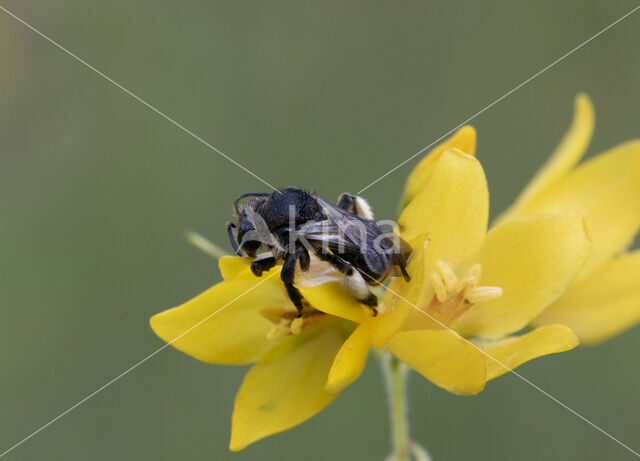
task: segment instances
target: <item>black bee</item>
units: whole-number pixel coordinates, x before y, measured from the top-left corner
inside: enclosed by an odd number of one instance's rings
[[[330,264],[344,275],[343,284],[358,301],[370,307],[376,316],[377,297],[369,291],[368,285],[377,285],[390,276],[403,276],[409,281],[409,276],[406,270],[406,261],[411,251],[410,246],[394,233],[391,226],[374,220],[371,210],[365,199],[345,192],[341,195],[336,205],[327,202],[313,193],[294,187],[288,187],[271,193],[249,192],[240,195],[233,201],[238,224],[227,222],[227,230],[230,241],[237,255],[241,256],[243,251],[249,256],[255,258],[251,265],[252,272],[258,276],[283,261],[281,277],[290,298],[298,311],[297,316],[301,317],[303,308],[303,296],[294,285],[295,270],[298,262],[302,271],[308,271],[311,262],[310,253]],[[261,247],[268,249],[268,253],[255,257]],[[247,202],[239,209],[239,202],[246,198]],[[237,238],[232,234],[237,227]]]

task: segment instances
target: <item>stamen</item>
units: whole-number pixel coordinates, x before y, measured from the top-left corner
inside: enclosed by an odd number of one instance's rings
[[[279,324],[274,327],[267,335],[267,339],[272,340],[280,339],[289,335],[291,329],[287,326],[282,324]]]
[[[477,303],[489,301],[502,296],[503,291],[500,287],[479,286],[482,269],[481,265],[477,263],[470,266],[464,277],[459,279],[451,267],[443,261],[437,261],[434,270],[428,275],[435,295],[423,309],[435,319],[434,328],[437,328],[436,323],[441,326],[443,324],[448,325],[454,322],[463,315]]]
[[[477,284],[473,284],[466,287],[463,293],[463,297],[468,301],[469,297],[474,289],[476,289],[478,284],[476,283]]]
[[[503,292],[502,288],[498,287],[493,287],[485,286],[487,287],[482,287],[472,288],[468,293],[465,293],[465,297],[470,303],[475,304],[481,302],[485,302],[502,296]]]
[[[301,332],[304,321],[303,317],[294,318],[290,325],[290,330],[294,335],[298,335]]]
[[[436,265],[439,271],[439,274],[444,283],[445,289],[449,292],[453,291],[456,287],[457,282],[457,278],[454,272],[449,265],[442,261],[437,261]]]
[[[467,276],[461,279],[460,279],[456,285],[456,293],[460,293],[465,291],[468,287],[473,287],[473,288],[477,287],[478,281],[475,277],[471,276]]]
[[[478,280],[480,279],[482,272],[482,267],[479,263],[475,263],[470,267],[465,276],[466,277],[475,277],[477,281]]]
[[[443,281],[439,274],[437,272],[433,271],[431,274],[432,285],[436,294],[437,298],[440,302],[444,302],[447,298],[448,294]]]
[[[298,311],[294,309],[288,309],[276,306],[266,306],[259,309],[259,313],[276,325],[267,333],[267,338],[271,340],[279,339],[289,335],[297,335],[306,330],[324,322],[333,320],[328,315],[309,306],[306,306],[302,316],[298,317]]]

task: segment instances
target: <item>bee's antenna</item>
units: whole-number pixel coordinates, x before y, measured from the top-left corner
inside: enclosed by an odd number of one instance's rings
[[[271,195],[270,193],[262,192],[247,192],[240,195],[234,199],[234,207],[237,214],[239,215],[240,213],[238,206],[239,201],[246,197],[265,197]]]
[[[229,240],[237,256],[242,256],[242,253],[237,243],[233,234],[232,229],[236,227],[232,222],[227,222],[227,224],[226,224]]]

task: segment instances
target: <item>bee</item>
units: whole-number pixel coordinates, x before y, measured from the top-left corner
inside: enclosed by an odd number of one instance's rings
[[[227,222],[227,231],[231,245],[239,257],[244,253],[253,258],[250,269],[257,277],[282,262],[281,278],[289,297],[297,310],[296,317],[301,317],[304,306],[302,294],[294,284],[297,265],[303,271],[309,271],[312,255],[332,266],[342,275],[343,286],[361,303],[371,308],[373,315],[377,315],[377,297],[369,291],[369,286],[383,283],[390,276],[403,276],[406,280],[410,279],[406,269],[407,260],[411,252],[410,246],[395,234],[391,225],[375,220],[370,206],[363,198],[347,193],[341,194],[336,205],[329,203],[315,194],[296,187],[288,187],[271,193],[261,192],[248,192],[240,195],[233,201],[237,223]],[[256,256],[259,249],[267,249],[266,253]],[[240,202],[246,199],[246,203],[240,207]]]

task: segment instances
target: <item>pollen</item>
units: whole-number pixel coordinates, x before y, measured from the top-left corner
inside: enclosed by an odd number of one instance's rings
[[[297,311],[294,309],[287,309],[282,307],[270,306],[265,306],[258,310],[260,314],[274,325],[266,335],[269,340],[277,340],[290,335],[297,335],[308,329],[330,320],[328,315],[309,306],[305,307],[302,317],[297,317]]]

